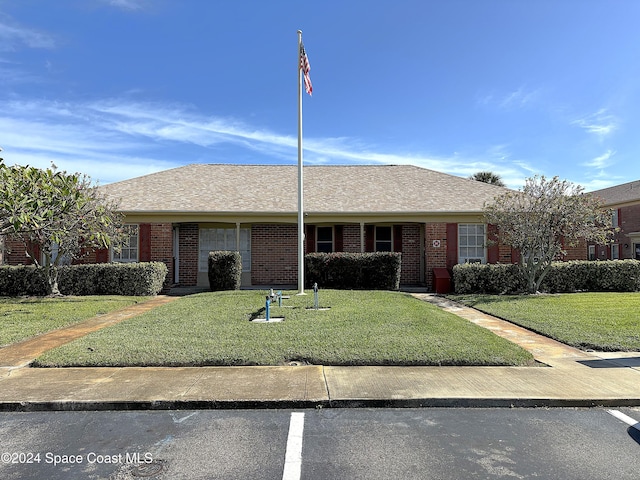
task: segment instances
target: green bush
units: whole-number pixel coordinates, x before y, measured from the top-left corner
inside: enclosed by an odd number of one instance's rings
[[[43,269],[32,266],[4,266],[0,268],[0,296],[21,296],[25,295],[34,296],[41,296],[46,295],[47,287],[47,282]]]
[[[540,290],[549,293],[564,293],[580,291],[614,291],[625,292],[640,291],[640,261],[634,260],[614,260],[612,261],[581,261],[555,262],[541,284]],[[453,266],[455,293],[512,294],[526,292],[526,280],[521,268],[517,265],[490,264],[490,265],[472,264]]]
[[[62,294],[78,296],[87,295],[130,295],[145,296],[156,295],[162,290],[168,270],[165,264],[161,262],[138,263],[122,264],[117,263],[76,265],[59,267],[58,282],[59,289]],[[32,266],[0,267],[0,296],[19,296],[23,295],[42,296],[47,294],[47,284],[44,273],[44,269]]]
[[[211,291],[232,290],[239,290],[241,285],[242,263],[240,252],[235,251],[214,251],[209,253],[208,262],[208,277]]]
[[[388,252],[353,253],[338,252],[334,253],[310,253],[305,256],[305,276],[307,287],[311,287],[315,283],[324,288],[347,289],[362,289],[395,290],[399,289],[401,270],[401,253]]]

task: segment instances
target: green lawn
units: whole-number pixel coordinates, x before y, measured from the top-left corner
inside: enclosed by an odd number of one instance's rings
[[[147,300],[149,297],[97,296],[89,296],[85,297],[37,298],[34,297],[20,298],[0,297],[0,347],[52,330],[79,322],[91,317]]]
[[[313,303],[313,295],[291,297],[282,308],[272,307],[272,316],[286,316],[283,323],[255,324],[249,319],[263,313],[265,291],[213,292],[188,296],[139,316],[97,332],[47,353],[35,361],[35,366],[138,366],[281,365],[293,360],[323,365],[527,365],[533,362],[532,354],[486,330],[403,293],[325,290],[320,292],[320,305],[332,307],[327,311],[312,311],[305,309]]]
[[[640,293],[577,293],[572,294],[517,296],[471,295],[452,295],[450,298],[540,333],[562,342],[579,348],[606,351],[640,351]]]

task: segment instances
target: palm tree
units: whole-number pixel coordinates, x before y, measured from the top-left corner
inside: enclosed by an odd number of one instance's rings
[[[499,175],[489,171],[481,171],[476,173],[469,177],[470,179],[493,185],[504,187],[506,186]]]

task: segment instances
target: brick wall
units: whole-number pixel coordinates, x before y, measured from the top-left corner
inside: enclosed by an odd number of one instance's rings
[[[156,261],[165,263],[168,269],[167,280],[168,283],[173,283],[173,229],[172,224],[166,224],[151,224],[150,240],[151,246],[151,256],[150,261]]]
[[[343,226],[343,250],[346,252],[357,253],[361,253],[360,228],[360,224],[349,224]]]
[[[402,259],[401,284],[420,284],[421,250],[421,224],[406,224],[402,226]]]
[[[447,242],[447,238],[446,223],[427,223],[425,226],[425,248],[426,252],[425,267],[425,280],[428,290],[433,290],[433,268],[446,268],[447,252],[446,246]]]
[[[252,226],[251,239],[251,280],[253,285],[296,284],[298,279],[297,268],[298,244],[297,225],[283,225],[257,224]]]
[[[179,282],[182,286],[193,286],[197,284],[198,264],[199,253],[198,249],[199,243],[199,229],[197,224],[181,224],[179,228]]]
[[[26,249],[23,243],[17,240],[13,239],[5,239],[5,250],[4,261],[6,265],[27,265],[32,264],[31,260],[26,254]]]

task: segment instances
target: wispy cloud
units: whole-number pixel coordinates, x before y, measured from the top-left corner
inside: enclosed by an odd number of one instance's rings
[[[612,159],[616,153],[616,151],[609,149],[603,154],[587,162],[583,163],[584,166],[594,168],[600,169],[604,169],[610,166],[615,163],[612,160]]]
[[[531,89],[523,85],[514,90],[498,92],[493,92],[479,96],[477,100],[477,103],[482,106],[489,106],[496,107],[503,110],[507,110],[524,108],[530,106],[536,102],[540,95],[540,89]]]
[[[14,51],[22,47],[51,49],[55,48],[56,44],[54,37],[47,33],[22,26],[15,22],[8,16],[0,14],[0,51]]]
[[[139,10],[143,8],[146,2],[143,0],[103,0],[103,3],[119,8],[127,10]]]
[[[571,124],[576,125],[583,129],[587,132],[601,139],[608,136],[617,130],[619,121],[615,116],[609,113],[607,109],[601,109],[593,114],[592,113],[572,121]]]
[[[237,119],[202,114],[190,107],[178,104],[144,103],[123,98],[78,103],[17,100],[0,102],[0,137],[6,162],[48,167],[52,161],[62,169],[85,172],[103,184],[194,162],[226,162],[226,152],[232,151],[250,163],[295,163],[297,159],[297,137],[253,126]],[[497,146],[480,153],[453,153],[449,155],[432,155],[419,152],[386,152],[359,139],[346,137],[304,138],[304,156],[306,164],[373,164],[411,164],[465,177],[481,170],[490,170],[500,174],[507,184],[516,188],[523,184],[525,169],[513,162],[505,146]]]

